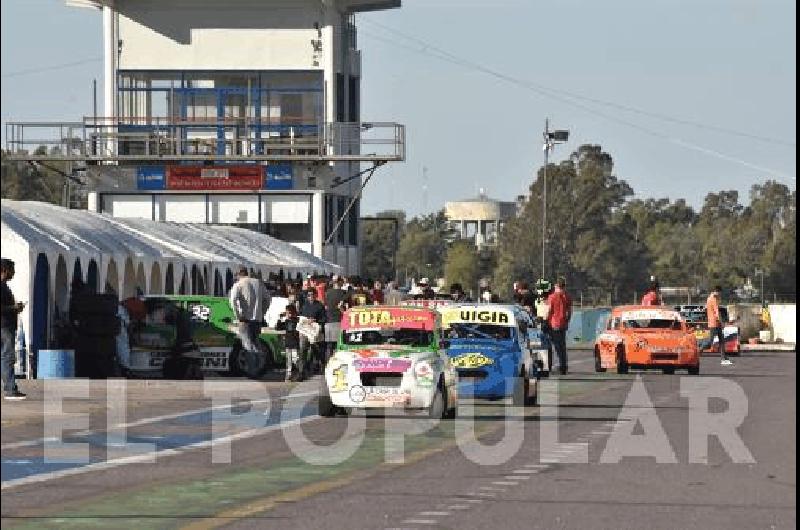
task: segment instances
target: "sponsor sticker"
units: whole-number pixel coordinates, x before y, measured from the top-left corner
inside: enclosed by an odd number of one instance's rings
[[[411,361],[406,359],[380,358],[375,357],[371,358],[366,358],[354,359],[353,364],[354,368],[360,372],[404,372],[409,369],[411,365]]]
[[[477,324],[489,324],[503,326],[511,326],[515,325],[513,314],[509,311],[504,309],[457,308],[447,308],[442,311],[443,326],[448,327],[452,324],[456,323]]]
[[[384,387],[380,386],[372,387],[366,387],[358,385],[351,388],[350,393],[350,397],[353,402],[358,403],[366,401],[375,401],[397,403],[405,402],[408,398],[409,394],[398,387]]]
[[[493,359],[486,356],[481,353],[469,353],[452,358],[452,364],[457,368],[476,368],[492,364],[494,363]]]
[[[346,312],[342,319],[342,328],[346,330],[370,328],[400,328],[419,329],[431,331],[435,325],[435,314],[411,308],[406,309],[402,308],[368,309],[355,308]]]

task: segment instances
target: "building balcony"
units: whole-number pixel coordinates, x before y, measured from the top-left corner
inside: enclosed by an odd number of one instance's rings
[[[382,162],[405,160],[405,127],[393,122],[358,122],[308,123],[284,119],[225,118],[193,119],[141,117],[115,118],[88,117],[76,122],[10,122],[6,124],[6,153],[11,160],[54,160],[84,162],[88,164],[115,163],[138,164],[161,161],[204,161],[227,162],[264,161],[311,161],[326,162],[347,161]]]

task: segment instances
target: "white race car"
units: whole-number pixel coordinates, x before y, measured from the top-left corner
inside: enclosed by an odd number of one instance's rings
[[[341,324],[342,330],[336,351],[327,364],[319,399],[319,415],[328,417],[355,409],[378,409],[397,408],[426,410],[431,418],[453,418],[456,413],[457,399],[456,372],[446,353],[447,342],[441,340],[441,319],[435,311],[423,308],[407,307],[365,306],[350,309],[343,314]]]

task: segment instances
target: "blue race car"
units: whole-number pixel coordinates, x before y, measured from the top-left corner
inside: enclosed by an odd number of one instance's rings
[[[536,404],[538,385],[538,369],[529,346],[529,330],[533,328],[533,322],[524,310],[516,306],[490,304],[486,305],[453,305],[440,308],[445,336],[449,343],[447,352],[458,374],[458,396],[485,399],[500,399],[512,397],[515,406],[528,406]]]

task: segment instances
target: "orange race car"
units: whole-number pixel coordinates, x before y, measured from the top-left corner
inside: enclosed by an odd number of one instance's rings
[[[680,313],[666,306],[621,306],[613,309],[603,332],[596,338],[594,351],[595,369],[599,373],[615,367],[618,373],[627,373],[630,368],[660,368],[665,373],[674,373],[676,368],[688,369],[689,374],[695,375],[699,374],[699,355],[697,342],[694,334]]]

